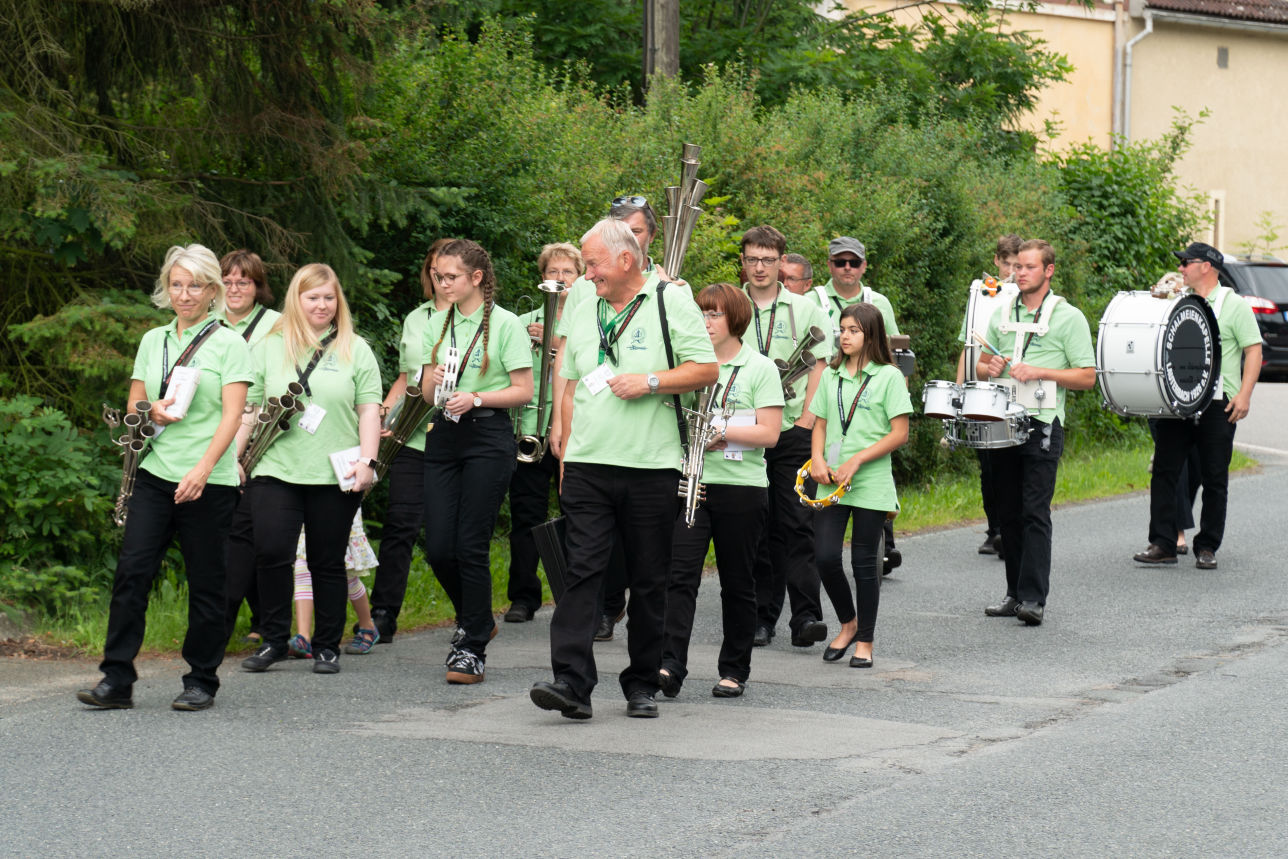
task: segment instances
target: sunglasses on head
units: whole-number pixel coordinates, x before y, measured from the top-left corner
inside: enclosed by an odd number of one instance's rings
[[[853,268],[857,269],[863,265],[864,260],[854,259],[830,259],[831,264],[837,268]]]
[[[627,195],[616,197],[612,200],[610,206],[615,207],[621,205],[627,205],[642,208],[648,204],[647,198],[639,195]]]

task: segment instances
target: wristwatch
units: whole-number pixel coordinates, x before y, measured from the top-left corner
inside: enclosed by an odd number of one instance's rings
[[[483,403],[481,397],[478,393],[472,393],[472,404],[473,408],[478,408],[482,407]]]
[[[374,470],[380,463],[375,457],[360,457],[356,462],[366,465]]]
[[[654,373],[649,373],[646,377],[648,387],[651,394],[655,394],[658,392],[660,384],[660,378]]]

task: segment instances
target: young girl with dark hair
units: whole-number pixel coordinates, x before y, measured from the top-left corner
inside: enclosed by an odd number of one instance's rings
[[[891,465],[891,453],[907,442],[911,402],[904,377],[893,362],[882,314],[869,302],[848,305],[840,315],[840,349],[824,373],[810,409],[818,418],[813,430],[810,475],[819,483],[817,498],[827,497],[839,486],[850,486],[837,504],[817,511],[815,523],[815,553],[821,581],[841,623],[840,631],[823,654],[824,661],[838,661],[853,643],[850,667],[870,668],[879,597],[883,524],[888,512],[896,510],[897,500]],[[851,559],[857,593],[852,595],[844,574],[841,556],[846,528],[852,518]]]

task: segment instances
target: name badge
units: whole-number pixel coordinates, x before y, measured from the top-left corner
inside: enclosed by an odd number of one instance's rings
[[[743,456],[742,451],[738,450],[724,450],[724,459],[728,461],[743,461]]]
[[[839,440],[826,447],[826,460],[829,466],[833,468],[840,466],[841,448],[841,444]]]
[[[310,403],[305,410],[297,422],[296,426],[310,434],[315,434],[326,414],[326,410],[322,407],[314,403]]]
[[[606,363],[600,365],[592,372],[583,378],[584,383],[592,395],[598,395],[608,387],[608,382],[613,378],[614,374],[610,366]]]

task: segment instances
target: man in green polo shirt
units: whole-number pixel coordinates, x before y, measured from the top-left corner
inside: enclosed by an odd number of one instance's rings
[[[1250,306],[1229,288],[1219,284],[1219,273],[1224,270],[1224,257],[1215,247],[1197,241],[1176,254],[1185,284],[1210,303],[1217,318],[1220,345],[1222,390],[1195,420],[1157,420],[1154,465],[1151,480],[1151,506],[1148,549],[1133,556],[1136,562],[1150,564],[1177,564],[1176,488],[1179,473],[1192,448],[1198,448],[1203,495],[1200,528],[1193,541],[1197,569],[1216,569],[1216,553],[1223,539],[1228,495],[1228,471],[1236,425],[1249,413],[1251,393],[1259,377],[1262,363],[1261,334]]]
[[[682,450],[676,414],[665,406],[673,395],[696,390],[716,382],[719,368],[703,320],[693,299],[674,287],[646,290],[642,253],[628,225],[611,217],[597,223],[581,240],[588,280],[595,285],[596,297],[564,312],[566,339],[561,373],[566,380],[561,412],[564,444],[562,496],[567,526],[568,584],[551,620],[551,651],[554,682],[536,682],[529,693],[535,705],[575,719],[591,717],[590,696],[598,680],[592,644],[600,613],[600,585],[616,539],[622,539],[627,561],[629,666],[619,675],[629,717],[655,717],[672,531],[679,507],[678,488]]]
[[[839,316],[844,307],[859,302],[870,302],[880,310],[889,336],[900,335],[890,300],[861,282],[868,265],[865,246],[857,239],[845,235],[830,240],[828,248],[828,263],[830,278],[826,284],[814,288],[813,295],[831,319],[835,346],[839,347]]]
[[[1066,391],[1092,389],[1096,382],[1095,357],[1086,316],[1051,291],[1051,279],[1055,270],[1054,248],[1043,240],[1029,240],[1021,245],[1013,272],[1020,293],[1013,302],[996,309],[989,323],[986,338],[1009,356],[987,355],[976,364],[980,380],[997,378],[1024,383],[1042,380],[1046,395],[1041,401],[1043,407],[1029,410],[1029,437],[1023,445],[992,450],[991,465],[998,495],[998,516],[1005,558],[1007,593],[1002,602],[984,609],[989,617],[1016,617],[1029,626],[1041,625],[1049,586],[1052,532],[1050,506],[1055,487],[1058,465],[1063,449]],[[1005,323],[1046,323],[1047,331],[1000,333],[1000,327]]]

